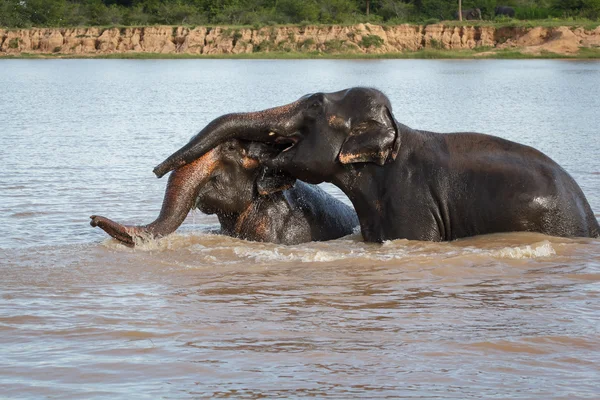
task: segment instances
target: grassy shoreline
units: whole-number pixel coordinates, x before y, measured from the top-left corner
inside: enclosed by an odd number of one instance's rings
[[[443,50],[427,49],[397,53],[384,53],[380,54],[366,53],[345,53],[331,54],[315,52],[274,52],[201,55],[180,53],[172,54],[150,53],[122,53],[100,54],[67,54],[45,53],[0,54],[0,60],[5,59],[150,59],[210,59],[271,60],[338,59],[346,60],[407,59],[463,59],[467,60],[480,59],[559,59],[582,60],[600,60],[600,48],[582,48],[578,53],[568,55],[549,52],[543,52],[539,54],[524,53],[516,49],[495,50],[491,49],[481,50]]]

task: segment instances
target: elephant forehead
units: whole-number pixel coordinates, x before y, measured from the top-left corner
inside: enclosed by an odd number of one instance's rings
[[[199,178],[207,175],[213,172],[216,167],[221,163],[217,156],[217,149],[212,149],[199,158],[188,164],[180,168],[180,170],[186,169],[194,176]]]
[[[348,127],[350,121],[340,116],[335,114],[332,114],[327,116],[328,125],[331,127],[336,128],[341,128]]]
[[[385,94],[377,89],[360,87],[356,87],[347,90],[344,94],[339,100],[343,101],[347,106],[352,107],[356,107],[361,108],[379,104],[387,104],[389,102]]]

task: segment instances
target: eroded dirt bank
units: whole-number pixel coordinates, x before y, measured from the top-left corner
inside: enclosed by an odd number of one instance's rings
[[[369,24],[359,24],[352,26],[263,27],[259,29],[216,27],[184,27],[162,26],[119,28],[53,28],[13,30],[0,29],[0,56],[30,54],[80,55],[85,56],[126,53],[142,53],[212,55],[276,52],[321,52],[327,54],[356,53],[372,53],[376,54],[397,53],[427,49],[494,49],[517,48],[524,53],[539,54],[546,52],[568,55],[577,53],[580,48],[600,48],[600,27],[593,30],[565,27],[549,28],[537,27],[533,28],[455,27],[440,24],[423,26],[414,25],[381,26]]]

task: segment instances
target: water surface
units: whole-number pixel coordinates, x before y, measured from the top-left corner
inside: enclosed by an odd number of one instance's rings
[[[363,60],[359,61],[123,60],[0,60],[0,155],[4,168],[0,183],[0,387],[7,398],[195,398],[199,397],[466,398],[600,398],[600,241],[592,239],[566,239],[526,233],[492,235],[439,244],[397,240],[379,245],[362,243],[359,233],[333,242],[286,246],[255,243],[209,234],[217,219],[194,211],[175,235],[133,250],[122,246],[88,224],[90,214],[102,214],[124,223],[148,223],[158,215],[166,180],[155,179],[151,169],[212,119],[226,112],[256,110],[290,102],[313,91],[333,91],[360,85],[377,87],[390,96],[397,120],[411,127],[444,132],[464,130],[485,132],[537,147],[562,165],[578,181],[598,217],[600,212],[600,96],[600,63],[572,61],[479,61]],[[325,184],[327,191],[347,201],[337,189]]]

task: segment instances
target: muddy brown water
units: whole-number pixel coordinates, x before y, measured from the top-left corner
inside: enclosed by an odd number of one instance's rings
[[[561,164],[579,182],[598,217],[600,210],[600,96],[600,63],[553,61],[238,61],[223,60],[149,61],[105,60],[0,60],[0,158],[4,167],[0,179],[0,398],[302,398],[520,398],[547,399],[600,398],[600,240],[583,238],[565,239],[530,233],[505,233],[436,244],[398,240],[379,245],[362,243],[359,233],[331,242],[286,246],[248,242],[215,235],[216,219],[194,211],[176,234],[134,249],[125,248],[88,225],[88,215],[101,214],[125,223],[150,223],[158,213],[166,180],[155,179],[151,169],[215,116],[232,111],[254,110],[285,103],[314,90],[332,91],[355,85],[377,86],[389,93],[397,119],[412,127],[442,131],[475,130],[536,146]],[[323,185],[331,194],[346,199],[333,186]]]

